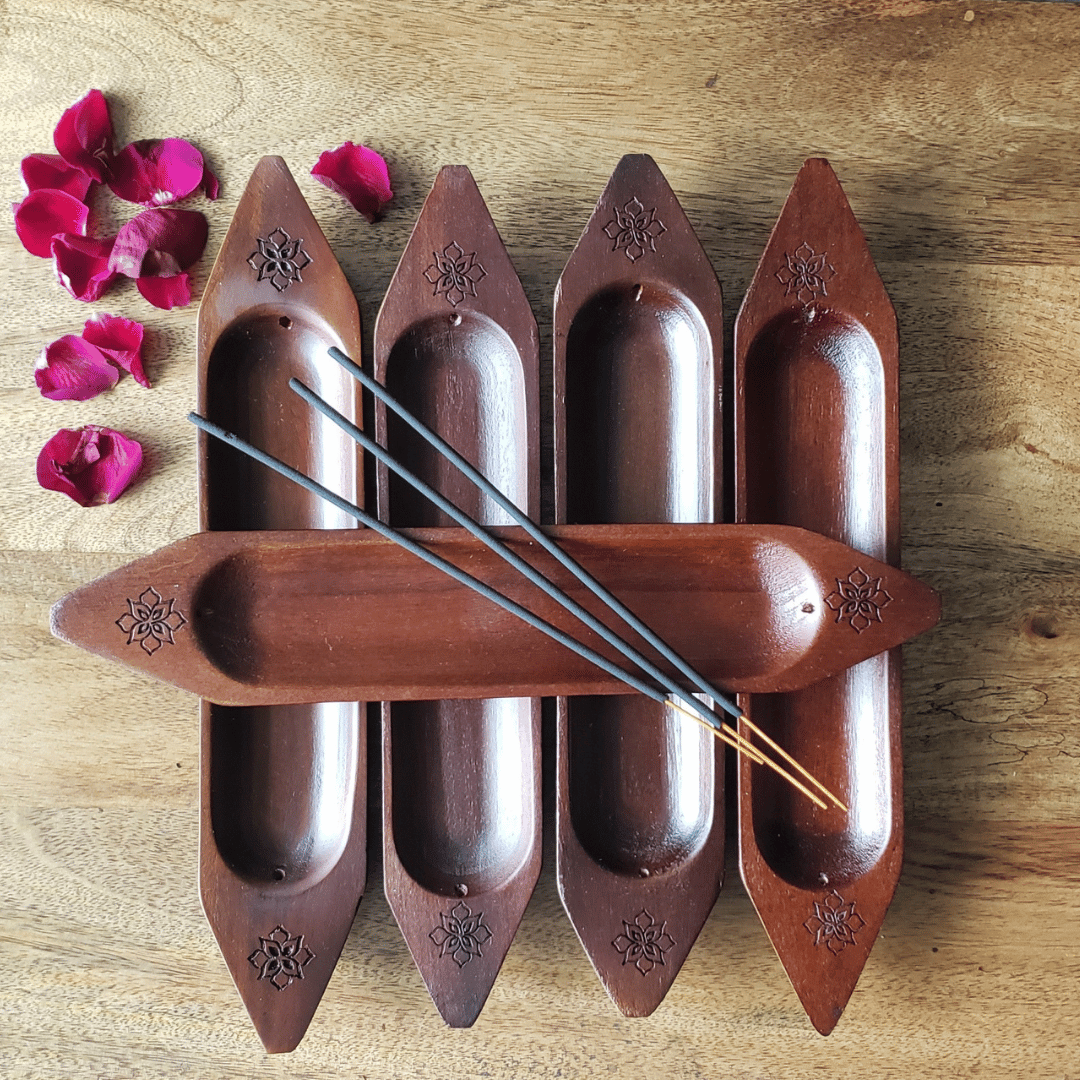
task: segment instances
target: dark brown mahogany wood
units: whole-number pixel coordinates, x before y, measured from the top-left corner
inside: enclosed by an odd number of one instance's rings
[[[221,703],[235,705],[290,704],[331,699],[426,700],[447,693],[457,697],[624,694],[624,684],[373,531],[205,533],[183,540],[82,587],[56,603],[52,631],[66,641]],[[682,525],[551,526],[547,531],[699,670],[729,692],[795,690],[844,670],[935,625],[941,608],[937,594],[911,576],[813,532],[782,526]],[[622,665],[618,654],[461,528],[407,529],[404,533]],[[856,562],[890,594],[889,618],[855,635],[825,602]],[[574,578],[516,527],[493,530],[542,572],[623,636],[634,635]],[[151,585],[162,597],[159,621],[147,623],[159,635],[140,646],[115,621]]]
[[[719,512],[721,465],[722,295],[716,276],[679,203],[652,158],[634,154],[619,162],[559,281],[554,312],[556,497],[560,519],[571,522],[710,522]],[[562,699],[558,703],[558,881],[563,903],[598,976],[619,1009],[629,1016],[648,1016],[664,998],[716,900],[722,881],[724,845],[724,746],[697,724],[639,696]]]
[[[468,1027],[476,1020],[488,996],[539,876],[542,848],[540,698],[502,697],[385,703],[382,709],[385,885],[387,898],[435,1005],[449,1026]],[[478,468],[495,486],[535,519],[539,508],[538,332],[528,301],[469,169],[450,165],[439,172],[390,285],[375,330],[375,377],[405,406]],[[376,410],[376,437],[396,458],[482,524],[497,524],[506,517],[411,430],[379,404]],[[445,526],[451,522],[423,497],[381,466],[377,488],[380,519],[397,526]],[[512,673],[514,652],[502,644],[502,659]],[[455,649],[469,646],[450,630],[449,641]],[[417,656],[432,660],[416,645]]]
[[[353,700],[308,705],[230,708],[202,703],[202,763],[201,888],[204,908],[234,980],[265,1047],[272,1052],[293,1050],[305,1033],[347,937],[362,894],[366,867],[365,707]],[[362,474],[355,445],[287,390],[288,377],[300,376],[343,412],[359,421],[359,395],[355,383],[325,353],[332,344],[358,356],[361,342],[360,316],[350,287],[283,160],[269,156],[259,163],[239,204],[205,291],[198,318],[199,411],[319,479],[352,501],[362,500]],[[199,435],[200,522],[207,530],[340,529],[354,525],[350,518],[234,450]],[[205,599],[207,607],[229,601],[224,595]]]
[[[766,248],[735,325],[737,513],[739,521],[792,523],[838,539],[878,560],[899,563],[898,349],[895,315],[864,238],[829,163],[813,158],[802,167]],[[813,1026],[826,1035],[833,1029],[852,993],[896,887],[902,860],[901,668],[898,648],[798,693],[755,697],[743,703],[751,717],[848,805],[848,811],[816,808],[744,758],[739,762],[740,852],[743,880]],[[854,638],[888,623],[895,613],[891,591],[859,555],[846,573],[839,571],[827,601],[839,626]]]

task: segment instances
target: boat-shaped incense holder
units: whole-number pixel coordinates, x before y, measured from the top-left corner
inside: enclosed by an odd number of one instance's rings
[[[81,587],[57,602],[52,613],[53,632],[65,641],[217,702],[235,706],[299,704],[320,700],[434,700],[447,693],[456,698],[625,694],[623,683],[395,544],[367,530],[195,534]],[[688,525],[550,526],[548,533],[700,672],[729,693],[790,691],[835,675],[934,626],[941,612],[938,594],[911,575],[817,534],[786,526]],[[406,529],[402,532],[622,666],[620,655],[461,528]],[[857,633],[836,618],[837,578],[846,579],[856,565],[890,594],[889,616]],[[514,526],[492,530],[528,561],[618,633],[634,638],[579,582]],[[133,604],[155,604],[144,638],[131,635],[125,615]]]
[[[237,988],[268,1051],[293,1050],[305,1033],[347,937],[363,890],[366,866],[366,745],[364,704],[321,694],[319,703],[292,705],[273,703],[238,708],[202,703],[200,876],[203,906]],[[348,283],[283,160],[271,156],[259,162],[241,199],[205,290],[198,318],[198,403],[203,414],[314,476],[348,499],[362,502],[362,472],[355,445],[287,389],[289,376],[301,377],[349,417],[360,417],[357,384],[326,355],[330,345],[358,354],[361,342],[360,314]],[[355,525],[346,515],[237,452],[200,434],[198,451],[200,523],[205,530],[344,529]],[[168,656],[165,629],[189,618],[195,631],[201,610],[220,610],[228,595],[213,591],[177,605],[165,579],[155,576],[131,600],[132,619],[148,606],[139,652]],[[155,613],[169,606],[170,614],[155,622]]]
[[[673,192],[651,158],[635,154],[619,162],[559,280],[554,309],[556,501],[560,520],[572,523],[712,522],[719,516],[721,492],[722,295],[714,271]],[[724,861],[724,746],[696,723],[640,696],[561,698],[558,704],[557,829],[558,883],[565,908],[597,974],[620,1011],[633,1017],[651,1014],[669,989],[720,892]]]
[[[838,571],[825,601],[835,626],[853,639],[874,632],[896,616],[892,591],[864,557],[899,565],[898,343],[895,315],[860,229],[829,163],[813,158],[803,166],[773,231],[739,315],[735,328],[737,517],[740,522],[796,524],[849,545],[860,553]],[[834,1028],[854,988],[895,891],[902,860],[901,670],[899,649],[894,648],[796,693],[754,696],[743,702],[747,714],[833,791],[847,806],[822,810],[784,788],[767,771],[742,759],[739,764],[740,860],[744,883],[813,1026],[826,1035]]]
[[[436,1007],[449,1026],[470,1027],[485,1003],[539,876],[542,850],[540,699],[523,695],[459,699],[444,671],[444,690],[431,686],[429,701],[385,701],[382,707],[384,875],[387,898]],[[470,171],[462,165],[440,170],[390,284],[376,323],[374,376],[400,402],[474,465],[506,496],[535,519],[539,510],[539,349],[536,322],[517,275]],[[375,413],[376,436],[395,458],[482,525],[500,524],[507,516],[380,402]],[[444,514],[382,465],[377,484],[379,518],[395,527],[441,527],[452,523]],[[475,642],[444,629],[443,635],[465,654]],[[430,664],[434,658],[414,641],[417,655]]]

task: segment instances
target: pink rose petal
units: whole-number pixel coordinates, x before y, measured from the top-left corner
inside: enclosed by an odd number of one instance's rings
[[[44,348],[36,364],[35,381],[43,396],[55,400],[87,400],[113,387],[119,378],[119,372],[95,345],[75,335],[66,335]]]
[[[94,302],[102,297],[118,274],[109,270],[109,260],[115,237],[101,239],[66,233],[55,235],[50,243],[57,277],[62,286],[76,299],[87,302]]]
[[[47,258],[51,256],[51,240],[56,234],[67,233],[85,235],[89,210],[85,204],[68,192],[54,189],[39,189],[30,192],[19,204],[13,205],[16,231],[25,248],[35,255]]]
[[[85,322],[82,338],[100,350],[105,357],[132,375],[139,384],[145,387],[151,386],[144,372],[141,350],[144,336],[144,327],[137,322],[105,313],[97,313]]]
[[[64,160],[98,182],[103,182],[108,175],[113,154],[113,132],[107,104],[100,90],[93,89],[64,113],[54,132],[54,142],[57,150]]]
[[[119,230],[109,263],[109,269],[134,278],[150,276],[172,277],[185,270],[199,258],[206,244],[208,229],[206,218],[199,211],[155,208],[143,211]]]
[[[347,142],[335,150],[322,152],[311,173],[322,183],[344,197],[370,222],[374,222],[381,214],[385,206],[393,198],[386,162],[378,153],[366,147]]]
[[[175,202],[189,195],[203,183],[205,171],[202,153],[195,147],[184,139],[171,138],[160,140],[140,140],[126,146],[113,158],[109,187],[120,198],[146,206],[160,206]]]
[[[93,181],[81,171],[71,166],[58,155],[48,154],[32,154],[23,158],[21,164],[21,174],[28,192],[40,189],[51,189],[63,191],[84,202]]]
[[[156,307],[167,310],[177,306],[183,307],[190,303],[192,296],[189,274],[184,273],[169,277],[142,277],[137,280],[137,289],[144,298]]]
[[[95,425],[88,425],[78,430],[62,429],[45,444],[37,459],[37,479],[42,488],[63,492],[83,506],[99,505],[115,501],[135,477],[142,463],[142,446],[137,442],[116,431]]]
[[[212,201],[218,199],[220,188],[220,183],[218,179],[208,166],[204,166],[204,171],[201,185],[207,198]]]

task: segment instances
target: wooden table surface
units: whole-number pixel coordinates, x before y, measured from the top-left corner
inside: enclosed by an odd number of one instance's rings
[[[372,821],[372,873],[352,934],[305,1041],[291,1057],[264,1055],[199,908],[197,702],[51,639],[48,607],[71,588],[196,529],[195,438],[184,416],[193,405],[196,306],[165,312],[148,307],[128,281],[92,308],[142,320],[149,329],[149,391],[126,378],[110,393],[85,403],[45,401],[34,388],[33,363],[44,343],[81,328],[90,311],[56,285],[50,264],[23,251],[8,220],[0,235],[2,455],[5,480],[0,498],[0,1072],[3,1077],[843,1077],[1076,1077],[1080,1028],[1080,558],[1080,423],[1075,402],[1080,320],[1080,7],[1066,4],[811,0],[347,3],[282,0],[0,2],[0,184],[6,202],[20,200],[19,158],[47,150],[60,112],[93,85],[108,95],[119,141],[179,135],[198,143],[223,181],[220,202],[188,201],[210,217],[210,244],[194,275],[200,292],[244,184],[259,156],[280,153],[292,166],[360,301],[368,346],[378,305],[438,166],[470,164],[524,283],[540,323],[547,393],[554,284],[615,162],[628,151],[652,153],[683,203],[726,289],[728,328],[801,160],[825,154],[839,174],[899,313],[905,566],[943,593],[943,624],[905,650],[906,863],[896,900],[843,1020],[828,1040],[811,1030],[742,888],[732,859],[720,901],[667,1000],[650,1019],[625,1020],[610,1005],[561,910],[555,887],[549,813],[543,876],[486,1009],[473,1030],[446,1030],[430,1002],[382,895],[376,822]],[[35,484],[34,457],[55,429],[94,422],[138,436],[148,453],[141,479],[116,505],[88,510]],[[396,196],[384,220],[373,227],[308,175],[319,153],[348,139],[369,143],[388,157]],[[129,206],[98,200],[103,229],[130,215]]]

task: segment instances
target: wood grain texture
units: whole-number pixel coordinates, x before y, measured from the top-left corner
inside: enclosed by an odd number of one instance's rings
[[[734,313],[802,159],[827,155],[844,187],[899,316],[904,566],[943,593],[943,625],[905,649],[905,867],[894,904],[842,1022],[826,1041],[810,1028],[734,871],[666,1002],[649,1020],[622,1019],[605,998],[557,901],[550,819],[541,881],[480,1021],[470,1031],[448,1032],[433,1011],[384,900],[379,865],[314,1023],[298,1052],[280,1060],[264,1056],[197,904],[197,703],[48,637],[48,607],[68,590],[197,529],[194,433],[183,418],[195,399],[195,308],[156,312],[125,282],[94,308],[145,321],[151,391],[125,378],[111,393],[83,404],[44,401],[33,386],[33,362],[44,343],[80,329],[89,312],[55,285],[51,269],[1,228],[0,453],[5,464],[0,520],[0,1068],[3,1077],[425,1077],[461,1076],[834,1077],[1071,1076],[1080,1035],[1080,814],[1079,424],[1073,402],[1080,342],[1080,8],[1070,4],[773,0],[450,3],[145,2],[0,3],[0,195],[19,200],[18,158],[48,150],[59,113],[91,85],[110,96],[119,140],[180,134],[197,142],[224,181],[220,202],[190,201],[210,217],[210,244],[194,275],[200,293],[245,181],[264,153],[284,155],[342,264],[369,327],[438,166],[462,161],[472,168],[539,320],[544,402],[550,402],[551,298],[558,275],[614,165],[625,152],[650,152],[665,173],[714,264]],[[34,482],[36,452],[56,428],[92,422],[115,426],[145,441],[148,464],[141,480],[114,506],[85,510]],[[387,155],[397,197],[375,227],[307,175],[320,150],[362,140]],[[102,228],[116,227],[134,208],[99,197]],[[547,508],[551,509],[551,441],[542,447]]]

